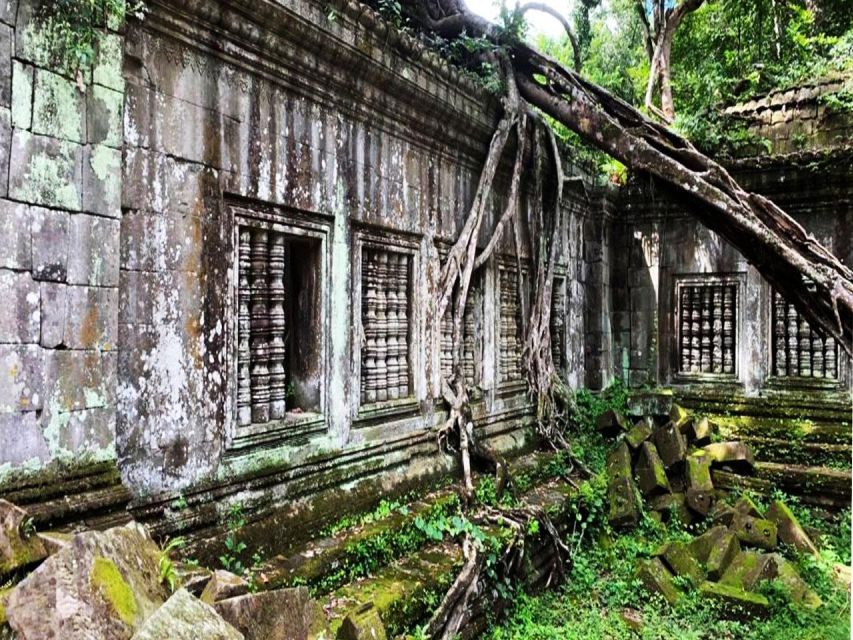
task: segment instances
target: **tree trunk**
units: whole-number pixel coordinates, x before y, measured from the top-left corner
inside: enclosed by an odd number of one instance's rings
[[[721,165],[697,151],[686,139],[647,118],[635,108],[521,42],[507,44],[522,97],[596,146],[635,170],[646,172],[655,177],[702,222],[737,248],[781,294],[794,304],[809,322],[835,338],[848,353],[853,353],[853,273],[788,215],[764,197],[744,191]],[[419,3],[412,8],[425,27],[446,38],[455,38],[464,31],[473,36],[483,36],[502,44],[502,33],[481,17],[470,13],[459,0],[452,7],[444,6],[441,15],[430,15],[430,5],[423,0],[410,0]],[[702,0],[685,0],[676,10],[700,5]]]

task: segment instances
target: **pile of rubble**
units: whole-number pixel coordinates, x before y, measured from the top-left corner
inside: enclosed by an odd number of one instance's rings
[[[124,640],[288,640],[326,637],[326,618],[318,602],[311,599],[305,586],[252,593],[246,580],[231,573],[175,565],[150,537],[145,527],[135,522],[103,531],[88,531],[76,534],[47,534],[34,531],[25,511],[0,499],[0,639],[31,640],[49,638],[80,640],[94,638]],[[356,619],[346,618],[337,638],[359,638],[369,622],[371,637],[384,640],[384,631],[377,617],[365,614]]]
[[[748,497],[742,497],[733,505],[726,505],[712,484],[712,467],[746,474],[752,471],[753,457],[749,447],[740,442],[711,442],[717,428],[705,418],[693,418],[682,408],[674,404],[668,416],[645,416],[632,425],[621,413],[609,410],[598,417],[597,428],[603,434],[617,439],[617,446],[607,459],[609,522],[615,529],[627,529],[639,524],[645,506],[653,517],[663,519],[678,517],[687,525],[709,520],[710,529],[690,542],[667,543],[650,558],[639,562],[638,575],[647,589],[659,593],[672,605],[683,595],[676,585],[675,576],[683,578],[706,596],[724,602],[728,613],[735,615],[761,615],[770,605],[765,597],[754,590],[761,581],[781,580],[794,601],[808,607],[818,607],[822,602],[800,576],[794,566],[777,551],[780,542],[800,552],[818,554],[817,548],[789,508],[781,501],[775,501],[765,514]]]

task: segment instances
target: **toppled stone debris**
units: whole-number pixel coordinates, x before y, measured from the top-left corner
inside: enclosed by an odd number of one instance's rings
[[[43,541],[28,525],[29,521],[27,513],[22,509],[5,500],[0,500],[0,579],[16,570],[33,564],[45,558],[48,554]]]
[[[249,584],[245,579],[230,572],[223,570],[215,570],[201,593],[200,599],[204,602],[211,605],[218,601],[246,594],[249,590]]]
[[[165,603],[149,616],[132,637],[132,640],[243,640],[244,636],[228,623],[210,606],[192,595],[185,589],[181,588],[176,591]]]
[[[306,587],[295,587],[248,594],[222,600],[214,604],[216,611],[228,622],[242,633],[247,640],[304,640],[320,636],[325,626],[326,622],[320,605],[310,597]]]
[[[336,636],[337,640],[386,640],[387,637],[385,629],[378,612],[376,608],[372,603],[368,603],[356,611],[348,615],[344,620]]]
[[[132,523],[103,532],[89,531],[75,535],[68,545],[46,560],[14,588],[7,600],[8,622],[20,640],[32,640],[52,637],[67,640],[98,638],[130,639],[146,619],[162,605],[168,594],[160,583],[158,565],[160,550],[140,524]]]
[[[681,578],[698,588],[702,596],[724,602],[726,611],[736,618],[765,615],[768,607],[767,599],[754,591],[762,581],[777,580],[783,583],[792,600],[807,607],[820,606],[820,599],[802,578],[792,564],[776,551],[779,540],[800,552],[817,553],[817,548],[787,506],[781,501],[775,501],[766,514],[747,496],[742,496],[732,505],[717,501],[718,495],[713,482],[712,467],[749,473],[753,468],[753,456],[749,446],[739,442],[710,442],[717,428],[705,418],[692,417],[675,403],[668,416],[644,417],[629,429],[623,427],[627,421],[616,412],[608,411],[601,423],[601,431],[613,434],[618,441],[607,462],[610,525],[616,528],[626,528],[638,525],[643,509],[640,492],[652,515],[662,520],[677,516],[685,525],[704,520],[712,526],[688,543],[674,542],[664,545],[650,558],[637,563],[637,576],[649,591],[659,594],[672,605],[681,597],[674,577]]]

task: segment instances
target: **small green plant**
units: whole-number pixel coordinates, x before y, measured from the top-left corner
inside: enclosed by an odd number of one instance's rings
[[[246,543],[239,539],[238,535],[240,531],[245,525],[246,522],[241,503],[233,503],[230,508],[228,517],[226,522],[228,531],[224,542],[225,552],[218,557],[222,568],[238,575],[244,575],[247,571],[247,567],[245,567],[241,558],[243,553],[247,548]]]
[[[181,494],[170,503],[170,508],[177,511],[183,510],[188,507],[188,503],[185,497]]]
[[[172,552],[182,549],[185,545],[185,539],[181,537],[176,537],[168,540],[162,549],[158,560],[159,576],[159,582],[168,587],[170,592],[174,592],[179,585],[179,578],[175,570],[174,564],[171,556]]]

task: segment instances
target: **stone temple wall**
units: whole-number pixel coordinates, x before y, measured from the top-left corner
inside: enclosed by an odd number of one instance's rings
[[[305,1],[211,0],[179,3],[150,1],[145,19],[105,36],[113,76],[97,64],[85,92],[70,79],[36,66],[26,47],[15,49],[11,104],[42,105],[47,86],[63,101],[53,130],[12,110],[12,154],[32,155],[30,178],[17,178],[25,166],[15,162],[4,221],[21,246],[3,256],[16,296],[26,302],[1,309],[3,344],[18,394],[3,405],[0,493],[29,506],[40,524],[69,521],[95,510],[95,524],[132,514],[165,534],[213,527],[236,501],[252,520],[275,509],[292,524],[275,528],[282,534],[356,505],[452,472],[455,458],[438,454],[433,427],[447,419],[440,398],[440,374],[449,364],[449,322],[436,333],[431,312],[440,265],[470,206],[497,116],[497,104],[477,84],[359,5]],[[529,197],[522,195],[519,261],[511,233],[505,234],[493,259],[477,274],[465,318],[464,370],[473,385],[476,428],[498,450],[519,451],[529,444],[532,413],[520,371],[522,311],[515,296],[519,262],[526,306],[530,302]],[[585,326],[600,278],[588,264],[601,262],[584,249],[592,206],[582,179],[567,184],[554,298],[555,362],[574,386],[586,380]],[[502,166],[480,239],[483,245],[504,207],[510,166]],[[42,270],[35,255],[67,259],[61,268]],[[36,232],[40,215],[55,219],[60,231]],[[58,421],[54,395],[76,411]],[[102,154],[113,162],[101,184]],[[95,100],[103,93],[115,99],[106,108]],[[39,406],[24,393],[38,388]],[[257,525],[259,536],[269,535],[269,523]],[[52,188],[36,188],[44,175]],[[58,369],[62,384],[48,382]]]
[[[0,227],[3,236],[0,259],[0,481],[16,482],[26,472],[67,464],[115,460],[118,325],[122,120],[124,81],[122,74],[123,35],[113,31],[102,32],[93,69],[78,76],[56,62],[42,32],[33,19],[33,6],[26,0],[5,0],[0,3]]]

